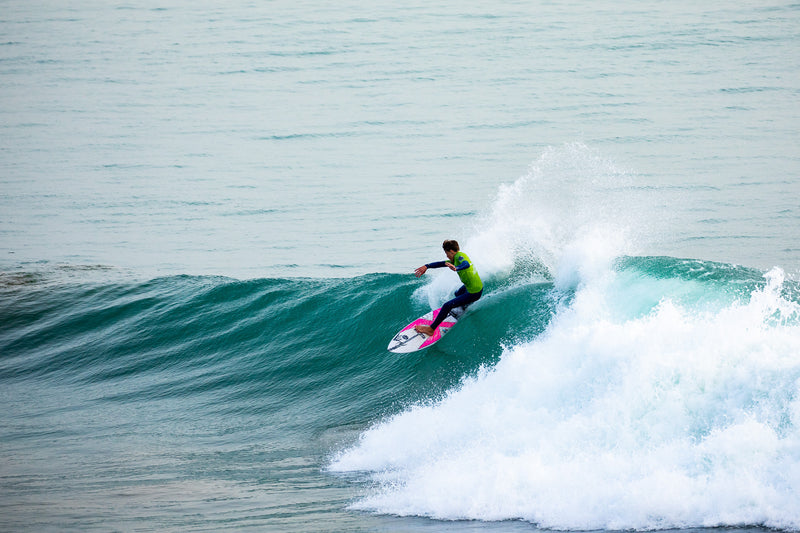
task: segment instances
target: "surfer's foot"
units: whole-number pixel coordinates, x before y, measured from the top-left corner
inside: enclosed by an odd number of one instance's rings
[[[429,326],[422,325],[418,325],[416,326],[415,327],[415,331],[419,333],[421,333],[428,336],[432,336],[434,333],[434,329]]]

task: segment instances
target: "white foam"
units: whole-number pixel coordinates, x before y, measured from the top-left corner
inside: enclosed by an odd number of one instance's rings
[[[546,529],[641,529],[753,525],[800,529],[800,305],[782,296],[785,275],[778,268],[767,274],[762,288],[744,296],[720,283],[679,277],[655,278],[633,269],[615,270],[615,257],[635,251],[629,230],[644,219],[625,207],[637,204],[646,212],[647,201],[637,202],[621,171],[581,144],[547,150],[527,175],[504,188],[466,247],[485,278],[513,269],[528,258],[545,265],[556,290],[568,294],[543,335],[506,348],[495,367],[482,369],[434,404],[413,406],[365,431],[356,445],[339,453],[330,464],[331,471],[364,472],[377,483],[353,508],[381,513],[426,516],[443,519],[528,520]],[[436,304],[452,290],[453,276],[439,276],[418,293]]]
[[[659,281],[642,278],[629,293],[613,269],[590,269],[576,259],[577,287],[570,305],[561,309],[544,334],[536,339],[507,348],[496,366],[467,379],[438,403],[415,406],[368,429],[353,448],[342,451],[329,466],[334,471],[367,471],[378,487],[354,504],[354,508],[382,513],[452,519],[503,520],[521,518],[549,529],[646,529],[755,524],[788,529],[800,527],[800,305],[782,297],[783,273],[777,269],[767,274],[764,288],[754,292],[747,302],[694,307],[664,296],[657,306],[644,313],[617,312],[628,298],[663,288]],[[576,244],[576,257],[597,257]]]

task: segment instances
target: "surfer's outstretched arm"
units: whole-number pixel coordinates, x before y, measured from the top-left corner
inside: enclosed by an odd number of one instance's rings
[[[428,263],[416,269],[415,272],[416,277],[420,277],[425,274],[426,270],[430,268],[441,268],[447,266],[447,261],[437,261],[439,262]]]

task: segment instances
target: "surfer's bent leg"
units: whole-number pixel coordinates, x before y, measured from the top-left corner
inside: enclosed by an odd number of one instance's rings
[[[482,291],[475,293],[468,293],[465,286],[463,286],[455,293],[457,297],[447,302],[442,306],[441,310],[434,321],[430,326],[432,331],[436,331],[435,330],[454,308],[465,306],[475,302],[482,296]]]

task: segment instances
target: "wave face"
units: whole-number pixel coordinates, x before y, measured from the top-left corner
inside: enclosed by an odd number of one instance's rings
[[[333,456],[330,471],[357,473],[372,487],[352,508],[395,515],[418,515],[450,520],[527,520],[543,528],[579,530],[609,529],[613,530],[755,525],[789,529],[800,529],[800,301],[797,284],[787,281],[779,268],[766,274],[730,265],[662,257],[626,257],[571,280],[574,284],[549,284],[553,315],[542,321],[542,301],[512,296],[475,311],[474,322],[482,315],[526,316],[545,330],[539,335],[507,342],[496,364],[483,366],[438,400],[418,403],[373,425],[352,445]]]
[[[385,340],[372,332],[390,330],[397,314],[408,315],[410,284],[404,276],[381,275],[352,279],[271,279],[239,281],[226,278],[181,276],[161,278],[146,282],[53,284],[39,276],[6,274],[0,315],[1,379],[7,382],[52,382],[85,385],[108,383],[119,385],[104,399],[129,401],[220,394],[235,405],[255,401],[284,406],[340,395],[358,401],[359,395],[346,387],[357,385],[367,354],[378,363],[375,354],[385,347]],[[366,379],[377,380],[375,387],[381,387],[384,365],[370,363]]]

